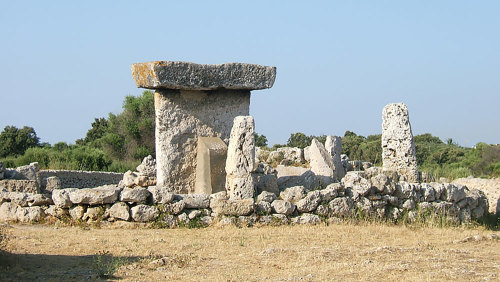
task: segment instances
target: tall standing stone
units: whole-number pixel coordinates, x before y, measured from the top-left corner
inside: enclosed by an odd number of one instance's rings
[[[234,63],[215,65],[205,65],[183,62],[158,61],[132,64],[132,73],[137,86],[149,89],[155,89],[156,142],[157,186],[169,191],[179,193],[194,193],[195,186],[197,142],[199,137],[219,137],[227,143],[229,138],[234,118],[238,116],[245,116],[249,115],[250,94],[251,90],[271,88],[274,82],[277,68],[250,64]]]
[[[239,116],[234,118],[234,124],[231,133],[227,154],[226,167],[226,189],[229,195],[230,199],[235,200],[249,198],[253,198],[255,191],[255,185],[252,173],[255,167],[255,149],[254,126],[254,120],[252,116]]]
[[[345,175],[345,170],[342,163],[341,159],[342,147],[342,141],[341,137],[337,136],[327,136],[325,143],[325,148],[330,155],[331,155],[334,168],[334,175],[338,180],[342,179]]]
[[[335,181],[334,165],[333,162],[332,157],[325,148],[324,145],[315,138],[314,138],[311,143],[309,151],[311,171],[313,172],[320,181],[320,185],[325,186]]]
[[[383,110],[382,137],[382,151],[383,171],[390,171],[399,173],[405,181],[417,182],[419,178],[415,147],[413,139],[407,106],[403,103],[393,103],[385,106]]]

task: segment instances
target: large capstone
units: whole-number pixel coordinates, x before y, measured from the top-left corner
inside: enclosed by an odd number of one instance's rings
[[[156,89],[163,88],[168,89],[191,90],[216,90],[221,88],[239,90],[251,90],[264,89],[272,87],[276,74],[276,68],[252,64],[236,63],[229,63],[216,65],[210,64],[198,64],[187,62],[157,61],[155,62],[137,63],[132,65],[132,72],[136,85],[141,88]]]
[[[162,61],[132,64],[132,73],[137,86],[150,89],[155,89],[156,139],[157,186],[168,191],[178,193],[195,193],[195,185],[197,161],[196,157],[197,153],[198,137],[217,137],[228,143],[233,121],[236,116],[249,116],[250,90],[269,88],[273,85],[276,73],[276,68],[256,65],[235,63],[218,65],[202,65],[184,62],[173,62]]]
[[[398,172],[402,177],[402,179],[410,182],[414,182],[418,181],[419,175],[417,165],[416,153],[411,128],[407,106],[402,103],[393,103],[384,107],[383,112],[382,135],[382,152],[383,170],[385,171]]]

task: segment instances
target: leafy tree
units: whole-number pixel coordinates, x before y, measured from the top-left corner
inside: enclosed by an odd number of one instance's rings
[[[290,137],[287,142],[287,146],[292,147],[297,147],[302,149],[310,145],[312,140],[311,138],[307,136],[304,133],[298,132],[297,133],[291,134]]]
[[[420,135],[414,136],[414,142],[417,143],[423,143],[440,144],[444,144],[440,139],[440,138],[433,136],[429,133],[425,133]]]
[[[254,133],[255,139],[255,146],[259,147],[263,147],[267,146],[267,144],[268,140],[267,140],[266,136],[258,134],[259,133]]]
[[[21,130],[14,126],[6,126],[0,134],[0,157],[22,155],[28,148],[40,146],[40,141],[36,134],[35,130],[32,127],[24,126]]]
[[[350,157],[349,158],[353,160],[360,160],[362,155],[360,149],[361,144],[365,141],[365,137],[358,135],[355,133],[350,131],[346,131],[343,138],[342,139],[342,150],[343,154],[345,154]]]
[[[80,144],[85,145],[95,141],[103,137],[104,135],[107,131],[109,127],[108,122],[105,118],[95,118],[91,125],[91,129],[88,130],[86,136],[83,140],[81,139],[77,140],[76,144]]]

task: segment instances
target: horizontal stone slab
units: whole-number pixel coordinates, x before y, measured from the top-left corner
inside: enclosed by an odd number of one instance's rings
[[[270,88],[273,86],[276,75],[276,67],[262,66],[254,64],[236,63],[228,63],[215,65],[209,64],[198,64],[187,62],[159,61],[153,62],[137,63],[132,65],[132,74],[137,87],[151,89],[203,90],[213,90],[222,88],[227,89],[240,90],[254,90]]]

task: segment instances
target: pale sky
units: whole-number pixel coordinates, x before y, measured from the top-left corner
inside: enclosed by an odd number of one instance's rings
[[[0,1],[0,130],[9,125],[34,127],[42,142],[55,143],[61,141],[72,143],[85,135],[95,117],[107,117],[109,112],[120,113],[125,95],[140,95],[144,89],[135,88],[130,69],[131,63],[162,60],[215,64],[230,62],[252,63],[277,67],[277,76],[273,89],[253,91],[250,112],[255,118],[257,132],[267,136],[270,144],[285,143],[291,133],[341,135],[348,129],[364,136],[381,133],[381,113],[385,103],[404,102],[408,106],[414,135],[428,132],[443,139],[450,138],[464,146],[471,146],[479,142],[500,143],[500,15],[500,1],[260,1]]]

